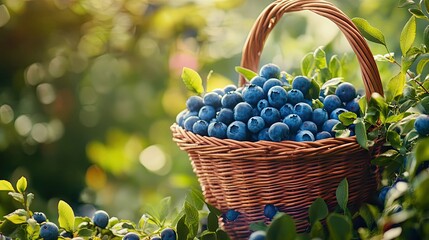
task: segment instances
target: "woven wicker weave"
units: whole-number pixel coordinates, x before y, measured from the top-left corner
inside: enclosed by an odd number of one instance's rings
[[[193,169],[197,176],[207,201],[224,212],[229,209],[235,209],[241,213],[236,221],[224,223],[223,227],[233,239],[247,239],[250,233],[249,223],[268,219],[263,217],[263,209],[266,204],[273,204],[296,220],[298,231],[304,231],[308,226],[308,207],[318,197],[322,197],[331,209],[336,205],[335,190],[341,180],[347,178],[349,185],[349,204],[356,205],[367,199],[377,186],[377,173],[370,165],[372,150],[368,151],[361,148],[354,137],[318,140],[314,142],[297,142],[293,141],[273,142],[265,141],[251,142],[200,136],[181,128],[174,123],[171,128],[174,140],[180,148],[188,153]],[[258,69],[260,55],[267,36],[285,12],[308,10],[325,17],[337,24],[349,42],[357,56],[360,65],[367,96],[374,92],[384,94],[377,68],[371,52],[362,36],[350,20],[337,8],[330,3],[320,0],[274,1],[259,16],[250,32],[244,47],[241,66],[254,70]],[[246,82],[241,77],[240,86]]]

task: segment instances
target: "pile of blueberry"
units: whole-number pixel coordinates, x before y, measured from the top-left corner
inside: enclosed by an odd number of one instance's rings
[[[186,103],[187,108],[178,114],[176,120],[177,124],[187,130],[199,135],[214,137],[221,139],[232,139],[240,141],[256,141],[263,140],[280,142],[284,140],[303,141],[312,141],[334,137],[333,127],[339,122],[339,114],[350,111],[359,115],[360,111],[358,102],[359,98],[353,85],[345,82],[338,85],[334,94],[326,95],[324,89],[320,90],[319,104],[312,104],[317,99],[311,99],[309,92],[312,85],[311,80],[304,76],[297,76],[290,83],[282,73],[279,67],[274,64],[266,64],[260,70],[259,75],[252,78],[248,84],[238,88],[234,85],[229,85],[222,89],[216,89],[201,96],[191,96]],[[352,124],[350,128],[351,135],[355,134]]]

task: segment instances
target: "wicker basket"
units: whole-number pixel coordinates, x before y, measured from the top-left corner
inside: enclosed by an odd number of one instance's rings
[[[235,209],[241,213],[236,221],[224,223],[223,227],[233,239],[247,239],[250,233],[249,223],[268,219],[263,216],[263,209],[266,204],[273,204],[296,220],[298,231],[304,231],[308,226],[308,208],[317,197],[323,198],[331,209],[337,204],[335,194],[336,188],[342,179],[347,178],[349,185],[349,203],[356,206],[367,199],[377,186],[377,172],[370,164],[374,149],[365,150],[359,146],[355,137],[328,139],[311,142],[297,142],[293,141],[273,142],[265,141],[251,142],[200,136],[181,128],[175,123],[171,127],[174,140],[180,148],[188,153],[193,169],[197,176],[207,201],[224,212],[229,209]],[[279,0],[270,4],[258,17],[244,45],[241,66],[257,71],[263,46],[268,35],[285,12],[308,10],[327,18],[339,27],[355,52],[360,65],[367,97],[376,92],[383,94],[379,73],[371,52],[366,42],[349,18],[332,4],[321,0]],[[240,86],[246,82],[240,78]]]

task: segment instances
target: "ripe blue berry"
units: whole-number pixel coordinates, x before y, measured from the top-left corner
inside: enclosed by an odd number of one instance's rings
[[[228,209],[226,213],[225,214],[226,219],[229,221],[235,221],[238,217],[240,214],[239,212],[233,209]]]
[[[384,204],[386,199],[386,196],[388,192],[388,191],[392,188],[388,186],[384,186],[383,189],[382,187],[379,193],[379,196],[378,197],[380,202]]]
[[[310,131],[306,130],[301,130],[303,131],[299,131],[296,136],[296,141],[300,142],[307,141],[313,141],[315,140],[314,136]]]
[[[267,95],[268,95],[268,101],[270,105],[279,109],[280,108],[285,104],[287,103],[287,91],[281,86],[272,86],[274,87],[270,88]]]
[[[228,125],[234,121],[234,114],[233,110],[232,110],[228,108],[223,108],[218,112],[216,117],[217,121],[221,122],[227,125]]]
[[[109,216],[108,213],[102,210],[99,210],[95,212],[92,220],[95,225],[101,228],[105,228],[108,224],[109,220]]]
[[[314,136],[317,134],[318,128],[316,124],[314,122],[310,121],[305,121],[301,124],[300,129],[301,130],[307,130],[311,132]]]
[[[196,116],[191,116],[187,118],[184,122],[184,128],[189,131],[193,131],[193,126],[199,119],[200,121],[200,118]]]
[[[230,139],[241,141],[243,141],[247,140],[248,137],[247,128],[246,124],[240,121],[234,121],[228,126],[227,131],[227,137]]]
[[[289,129],[291,133],[296,133],[299,129],[300,125],[301,127],[302,122],[301,118],[297,115],[295,114],[291,114],[284,118],[283,122],[288,125]]]
[[[268,133],[269,129],[270,128],[265,128],[261,130],[258,134],[258,140],[260,140],[271,141],[271,140]]]
[[[210,122],[216,115],[216,111],[214,107],[206,105],[201,108],[198,114],[198,116],[199,118],[208,122]]]
[[[268,80],[267,79],[263,77],[259,76],[257,76],[253,77],[250,81],[250,84],[256,85],[262,88],[264,83]]]
[[[248,123],[247,122],[253,115],[253,108],[249,103],[245,102],[241,102],[237,104],[233,110],[234,112],[234,120]]]
[[[292,89],[288,91],[288,102],[293,105],[297,104],[297,103],[305,101],[304,100],[304,96],[302,92],[300,90],[296,89]]]
[[[208,126],[208,136],[213,137],[215,137],[221,139],[225,139],[227,136],[226,131],[227,133],[227,126],[225,123],[221,122],[211,122]]]
[[[282,122],[275,122],[277,123],[273,123],[269,128],[268,133],[269,137],[272,141],[279,142],[287,139],[289,135],[289,126]]]
[[[202,120],[199,120],[194,123],[192,130],[193,133],[203,136],[207,136],[208,134],[208,125],[209,125],[206,121]]]
[[[335,93],[341,100],[343,102],[348,102],[355,98],[356,98],[356,91],[355,87],[352,84],[345,82],[339,85],[336,90]]]
[[[273,78],[280,79],[281,75],[281,71],[279,67],[277,65],[270,63],[269,64],[263,65],[260,70],[259,75],[264,78],[267,79]]]
[[[203,98],[203,103],[206,105],[213,106],[211,107],[217,108],[221,106],[221,102],[222,96],[215,92],[210,92],[206,94],[205,94]]]
[[[266,99],[261,99],[257,104],[257,108],[260,113],[262,110],[263,109],[270,106],[268,100]]]
[[[56,224],[55,224],[51,222],[45,222],[40,228],[39,236],[45,240],[57,240],[57,239],[59,235],[59,230]]]
[[[244,88],[242,96],[244,101],[254,106],[262,99],[265,97],[265,94],[261,86],[251,84]]]
[[[121,239],[126,240],[140,240],[140,239],[139,235],[133,232],[130,232],[128,233]]]
[[[284,118],[289,115],[294,113],[294,108],[292,104],[288,103],[286,104],[281,107],[279,111],[280,111],[281,118]]]
[[[166,228],[161,231],[161,240],[176,240],[177,237],[176,234],[175,230],[174,230],[171,228]]]
[[[326,121],[322,126],[322,130],[325,131],[329,132],[332,135],[330,136],[335,136],[335,132],[333,130],[334,126],[339,123],[340,123],[340,121],[335,119],[330,119]]]
[[[338,108],[342,107],[342,103],[339,97],[335,95],[329,95],[327,96],[326,96],[323,103],[324,105],[324,109],[329,113],[330,113],[334,110]]]
[[[304,76],[298,76],[293,79],[292,86],[293,89],[297,89],[301,91],[304,95],[308,92],[311,86],[311,80]]]
[[[345,112],[347,112],[349,111],[343,108],[338,108],[334,110],[333,110],[330,115],[330,118],[333,119],[339,120],[339,115]]]
[[[418,116],[415,121],[414,124],[414,126],[417,132],[418,132],[420,136],[425,136],[429,135],[429,115],[421,114],[423,115]]]
[[[269,90],[273,87],[276,86],[281,86],[283,85],[281,81],[277,79],[273,78],[268,79],[265,83],[264,82],[263,89],[265,94],[267,95]]]
[[[249,240],[265,240],[266,238],[266,232],[261,230],[259,230],[254,232],[249,236]]]
[[[235,91],[231,91],[229,92],[228,92],[223,96],[221,100],[222,106],[224,108],[228,108],[232,109],[239,103],[243,101],[243,99],[241,93]]]
[[[359,99],[355,98],[354,99],[346,103],[345,109],[349,110],[348,111],[356,113],[359,117],[360,113]]]
[[[301,102],[302,103],[297,103],[294,107],[294,113],[298,115],[301,119],[303,121],[311,120],[312,118],[312,112],[313,112],[312,108],[309,104]]]
[[[269,220],[273,219],[273,217],[277,214],[278,210],[278,208],[272,204],[267,204],[266,206],[265,204],[264,211],[264,216],[268,218]]]
[[[263,118],[266,124],[266,126],[269,126],[276,122],[280,121],[280,112],[275,108],[271,107],[267,107],[263,109],[262,108],[261,115],[259,115]]]
[[[332,137],[330,133],[326,131],[322,131],[316,134],[316,140],[327,139],[325,138],[330,138]]]
[[[36,222],[40,224],[46,221],[47,220],[46,215],[42,212],[34,212],[33,217],[33,218]]]
[[[221,96],[221,98],[224,94],[225,96],[225,91],[223,89],[217,88],[215,89],[213,89],[212,92],[214,92]]]
[[[227,93],[235,91],[237,90],[237,86],[230,84],[232,85],[229,85],[225,86],[223,90],[224,90],[225,94],[229,94]]]
[[[201,97],[197,96],[191,96],[191,97],[187,99],[186,104],[188,110],[192,112],[192,111],[197,112],[201,109],[200,108],[204,106],[203,99]]]
[[[258,133],[259,132],[263,129],[265,128],[265,122],[262,117],[258,116],[252,116],[248,121],[247,126],[250,132],[254,133]]]
[[[314,110],[312,114],[312,121],[319,127],[321,127],[328,119],[328,114],[325,109],[319,108],[318,108]]]

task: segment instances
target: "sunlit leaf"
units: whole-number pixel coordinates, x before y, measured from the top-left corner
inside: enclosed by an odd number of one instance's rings
[[[24,193],[27,188],[27,179],[25,177],[21,177],[17,182],[16,187],[18,191],[18,192],[23,193]]]
[[[184,66],[181,77],[184,83],[187,88],[191,91],[198,94],[202,94],[204,91],[204,89],[201,77],[200,76],[195,70],[185,67]]]
[[[193,239],[196,235],[198,231],[199,220],[198,211],[196,208],[187,202],[186,201],[184,205],[185,217],[185,222],[184,222],[187,227],[187,228],[189,231],[187,238],[188,239]]]
[[[27,220],[28,215],[26,211],[23,209],[18,209],[13,212],[4,216],[4,218],[5,218],[15,224],[21,224],[26,222]]]
[[[393,149],[390,149],[383,153],[382,153],[375,158],[371,160],[371,163],[380,166],[386,166],[390,164],[399,154],[398,151],[397,151]]]
[[[395,131],[388,131],[387,134],[387,140],[394,148],[399,149],[401,146],[401,142],[400,135]]]
[[[339,77],[335,78],[333,78],[325,82],[321,87],[321,89],[325,89],[329,87],[334,87],[335,85],[335,87],[339,85],[339,84],[343,82],[343,78]]]
[[[24,195],[22,193],[16,192],[9,192],[8,195],[9,195],[14,199],[22,204],[24,204]]]
[[[251,70],[240,66],[236,66],[235,69],[236,72],[242,75],[245,79],[249,81],[256,76],[258,76],[258,74]]]
[[[423,19],[427,19],[427,18],[421,10],[416,8],[411,8],[413,9],[409,9],[409,12],[415,16],[415,17]]]
[[[421,56],[421,58],[418,63],[416,68],[417,74],[421,74],[425,68],[426,64],[429,63],[429,54],[425,54]],[[428,28],[426,29],[429,29],[429,25]],[[429,45],[429,42],[428,43]]]
[[[429,13],[429,0],[425,0],[424,2],[425,4],[426,12]]]
[[[339,115],[339,120],[346,126],[348,126],[354,122],[357,118],[357,117],[356,113],[352,112],[344,112]]]
[[[0,191],[13,191],[13,192],[15,191],[12,185],[9,181],[5,180],[0,180]]]
[[[314,65],[314,57],[313,53],[309,53],[305,55],[301,61],[301,71],[302,75],[309,77],[311,76],[311,72],[313,71]]]
[[[40,227],[40,225],[34,219],[30,218],[27,221],[28,225],[27,223],[26,231],[28,235],[29,238],[27,239],[37,239],[39,235]]]
[[[429,44],[429,25],[427,26],[426,27],[423,33],[423,42],[428,48]]]
[[[403,91],[406,81],[406,77],[404,73],[402,72],[401,72],[395,76],[388,82],[387,87],[386,95],[387,101],[391,101],[398,96],[402,95]]]
[[[400,0],[398,4],[398,7],[402,8],[405,7],[412,5],[413,5],[416,3],[412,0]]]
[[[309,97],[312,99],[318,99],[320,92],[320,87],[318,83],[313,79],[311,79],[311,83],[310,88],[308,92]]]
[[[414,42],[416,34],[416,21],[415,16],[411,16],[411,17],[405,25],[401,32],[400,39],[400,47],[403,55],[406,55],[408,51],[411,47]]]
[[[316,49],[313,54],[314,54],[314,63],[316,68],[318,69],[322,69],[327,68],[326,54],[322,47],[320,47]]]
[[[58,204],[58,212],[59,216],[58,221],[60,227],[65,229],[66,231],[73,232],[74,230],[74,226],[75,216],[73,210],[65,201],[61,200],[60,200]]]
[[[362,34],[366,39],[375,43],[381,44],[385,46],[386,46],[385,38],[383,34],[380,30],[373,26],[366,20],[362,18],[353,18],[352,20],[353,22],[358,28]]]
[[[341,65],[341,61],[337,58],[339,57],[335,55],[333,56],[332,56],[329,62],[329,70],[331,74],[332,77],[337,77],[341,76],[342,67]]]
[[[366,130],[365,124],[362,119],[358,118],[356,122],[355,120],[355,134],[358,142],[362,148],[367,149],[368,149],[368,142]]]

